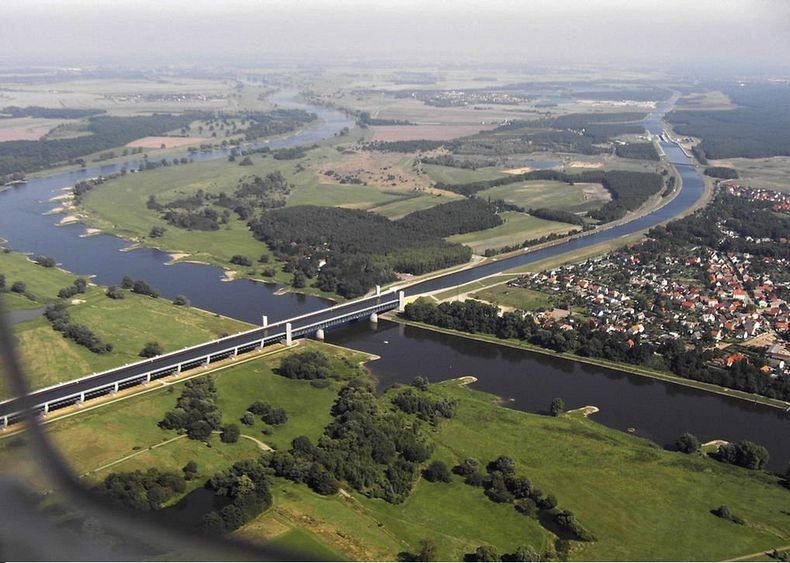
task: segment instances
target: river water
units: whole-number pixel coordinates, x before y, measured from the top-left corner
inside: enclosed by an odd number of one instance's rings
[[[473,387],[502,396],[507,406],[532,412],[545,412],[552,398],[563,397],[569,409],[592,404],[602,409],[593,419],[611,427],[632,432],[666,446],[684,432],[692,432],[702,439],[753,440],[767,446],[772,455],[771,468],[783,469],[790,458],[790,425],[785,415],[775,409],[667,383],[543,355],[384,322],[374,330],[365,322],[329,332],[328,341],[379,355],[381,359],[368,364],[382,387],[423,375],[434,381],[472,374],[480,380]],[[0,235],[11,249],[56,257],[65,269],[83,275],[94,275],[98,284],[117,284],[125,274],[145,280],[169,297],[184,293],[195,306],[258,324],[262,313],[275,321],[326,307],[325,300],[293,294],[275,295],[280,286],[243,280],[221,282],[222,271],[213,266],[185,263],[166,266],[168,254],[145,248],[119,253],[129,243],[111,235],[83,237],[83,225],[55,226],[60,216],[42,214],[56,205],[48,200],[81,179],[118,172],[123,165],[134,166],[136,161],[98,167],[33,179],[23,186],[0,193]],[[633,222],[571,241],[558,247],[525,254],[420,284],[407,292],[412,294],[454,285],[602,241],[611,240],[665,221],[693,205],[703,193],[704,184],[685,156],[675,145],[661,144],[671,161],[677,163],[684,185],[679,194],[664,207]],[[289,99],[292,93],[283,93],[275,100],[283,106],[307,109],[319,115],[318,122],[291,136],[268,142],[273,149],[317,142],[354,123],[338,111],[297,104]],[[660,118],[672,104],[664,103],[644,123],[653,134],[661,132]],[[226,157],[227,151],[195,154],[197,160]]]

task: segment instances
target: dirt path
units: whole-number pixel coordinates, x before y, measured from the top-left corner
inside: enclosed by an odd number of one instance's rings
[[[781,547],[772,548],[751,554],[742,556],[735,558],[729,559],[726,561],[741,561],[750,559],[764,555],[771,552],[775,549],[780,552],[783,551],[790,550],[790,545],[786,545]]]
[[[272,447],[254,437],[247,435],[241,434],[241,437],[247,439],[256,443],[261,450],[266,451],[274,451]]]
[[[144,449],[141,449],[129,455],[123,457],[94,469],[86,472],[80,475],[81,478],[93,473],[97,473],[103,470],[126,461],[148,451],[167,445],[175,441],[185,438],[187,434],[182,434],[168,440],[156,444]]]

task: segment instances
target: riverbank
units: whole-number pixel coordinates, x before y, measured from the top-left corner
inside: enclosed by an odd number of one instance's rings
[[[476,333],[474,334],[438,327],[424,323],[407,320],[393,313],[385,313],[379,317],[401,324],[416,326],[424,329],[473,340],[527,351],[575,362],[592,365],[621,372],[663,381],[741,400],[755,404],[759,404],[775,408],[783,411],[790,408],[790,403],[757,395],[730,389],[715,385],[682,378],[669,373],[626,364],[622,364],[601,359],[583,357],[572,354],[558,352],[539,347],[523,341],[507,340],[500,339],[495,336]]]
[[[598,540],[594,542],[571,541],[571,560],[682,560],[693,558],[716,560],[761,549],[786,539],[790,516],[781,510],[790,495],[772,475],[719,463],[704,455],[690,455],[660,450],[644,439],[609,428],[575,413],[551,417],[500,407],[494,395],[468,388],[468,376],[430,385],[424,396],[453,402],[455,415],[423,430],[433,446],[433,455],[416,469],[417,473],[432,461],[443,461],[449,468],[471,456],[484,465],[502,454],[514,460],[517,474],[558,499],[560,509],[570,510]],[[448,482],[430,482],[414,473],[412,492],[404,503],[392,504],[360,494],[343,482],[343,493],[320,496],[304,485],[277,477],[271,478],[272,506],[233,536],[260,544],[298,531],[354,560],[395,560],[398,553],[418,551],[421,539],[435,538],[441,560],[460,560],[480,545],[493,545],[501,553],[510,553],[520,545],[530,545],[540,553],[555,553],[556,534],[539,519],[520,514],[511,503],[492,503],[481,488],[467,485],[462,477],[451,474]],[[157,468],[178,473],[187,462],[196,461],[199,477],[188,482],[185,496],[237,461],[259,457],[259,445],[247,439],[228,445],[212,437],[211,447],[160,428],[157,423],[175,404],[186,378],[180,377],[167,386],[151,385],[144,393],[112,402],[112,408],[77,408],[68,418],[48,422],[48,434],[86,484],[98,483],[110,473]],[[223,424],[236,423],[250,403],[259,398],[287,411],[288,422],[271,428],[258,420],[243,430],[280,451],[288,450],[295,436],[305,435],[315,444],[332,419],[331,409],[344,382],[364,375],[359,366],[365,355],[306,340],[298,347],[273,351],[213,370]],[[308,381],[287,379],[276,373],[280,358],[307,348],[327,352],[339,379],[327,379],[328,386],[315,387]],[[4,473],[22,478],[36,490],[50,490],[52,485],[43,480],[23,436],[0,440],[0,460]],[[709,514],[711,509],[725,503],[751,525],[736,527]],[[393,388],[375,400],[380,412],[390,412],[393,396],[405,388]],[[618,518],[611,518],[611,505],[618,506]]]

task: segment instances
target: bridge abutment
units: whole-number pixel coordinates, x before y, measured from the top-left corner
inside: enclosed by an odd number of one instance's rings
[[[370,314],[369,320],[371,323],[376,324],[378,323],[378,316],[375,312]]]

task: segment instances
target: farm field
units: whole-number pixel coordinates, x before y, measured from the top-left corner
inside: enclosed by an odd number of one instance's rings
[[[542,237],[554,233],[564,233],[577,228],[577,226],[540,219],[527,214],[516,212],[506,212],[501,215],[505,222],[503,225],[481,231],[448,237],[447,241],[456,242],[470,246],[475,254],[483,254],[488,247],[495,249],[523,243],[524,241]]]
[[[570,185],[562,182],[550,181],[530,181],[524,183],[499,186],[479,192],[478,197],[504,201],[521,207],[525,209],[546,208],[559,209],[571,212],[579,212],[598,208],[611,198],[609,192],[599,184],[578,184]]]
[[[604,427],[574,412],[551,418],[501,407],[495,397],[449,381],[431,386],[427,394],[456,401],[456,415],[428,433],[435,446],[431,459],[453,465],[470,456],[484,463],[504,454],[515,460],[517,473],[528,477],[534,486],[557,497],[561,508],[571,510],[583,525],[597,537],[597,542],[571,542],[571,560],[721,560],[789,543],[790,517],[785,510],[790,492],[778,484],[776,477],[716,462],[704,454],[692,455],[665,451],[643,439]],[[440,560],[458,560],[480,545],[493,545],[501,555],[523,544],[550,551],[553,536],[534,519],[518,514],[511,505],[493,503],[477,488],[465,484],[454,474],[449,483],[432,483],[420,478],[406,502],[394,505],[351,492],[321,497],[305,487],[277,477],[272,481],[273,507],[233,535],[254,541],[275,540],[288,544],[305,533],[310,550],[362,560],[394,560],[400,552],[416,552],[422,539],[436,540]],[[156,466],[163,470],[179,471],[188,460],[196,460],[200,478],[189,482],[191,489],[234,461],[259,455],[254,441],[242,438],[237,444],[222,444],[214,437],[211,448],[184,438],[165,443],[178,435],[155,424],[174,405],[182,384],[177,383],[120,401],[113,409],[97,408],[47,425],[49,435],[88,483],[101,479],[110,471],[128,471]],[[260,397],[288,411],[289,421],[262,434],[262,422],[241,431],[279,449],[287,448],[292,437],[303,434],[315,441],[330,419],[329,410],[341,383],[334,381],[320,390],[308,382],[282,378],[273,372],[280,358],[292,351],[286,350],[215,372],[222,421],[234,423],[249,403]],[[9,474],[20,476],[39,488],[44,486],[21,436],[0,440],[0,462]],[[344,379],[358,374],[360,355],[308,341],[304,345],[331,353],[335,369]],[[748,523],[739,527],[712,515],[710,510],[724,503]],[[389,393],[379,400],[387,405]]]
[[[195,137],[156,136],[150,136],[141,138],[126,144],[126,147],[134,148],[141,147],[147,149],[178,148],[179,147],[203,143],[211,140],[207,138]]]

